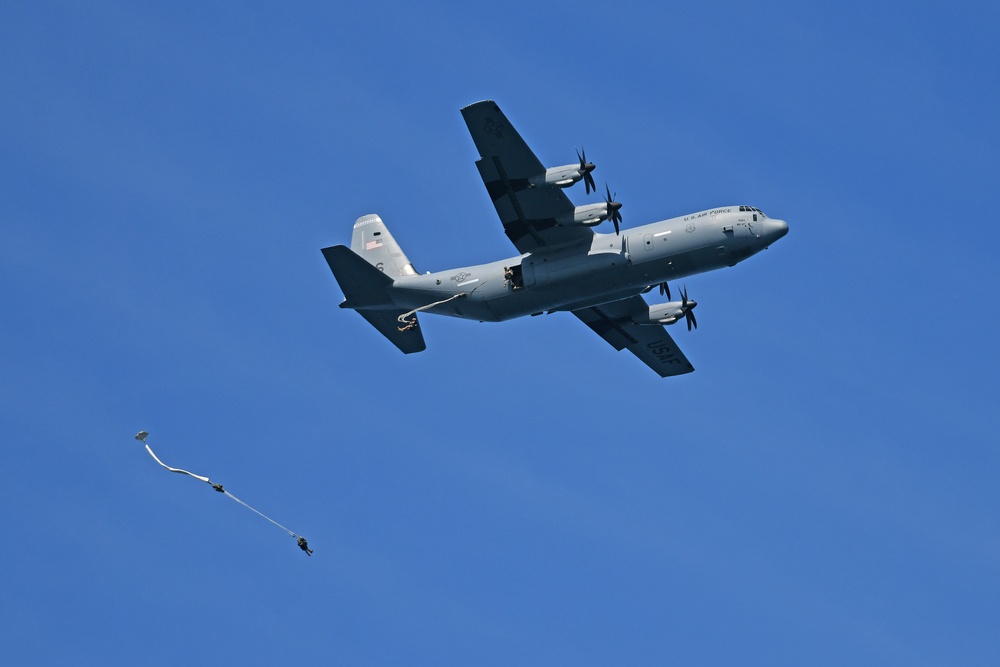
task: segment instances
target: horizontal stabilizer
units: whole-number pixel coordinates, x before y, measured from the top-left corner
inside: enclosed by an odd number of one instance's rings
[[[339,245],[321,249],[344,295],[346,300],[340,306],[354,309],[405,354],[423,351],[426,347],[415,313],[407,318],[407,325],[397,319],[408,311],[393,304],[386,288],[393,284],[393,279],[375,267],[346,246]]]
[[[323,254],[344,294],[346,299],[342,307],[355,308],[363,307],[392,306],[386,288],[393,283],[393,279],[363,259],[346,246],[338,245],[322,249]]]
[[[412,324],[404,326],[397,318],[407,311],[401,310],[358,310],[357,312],[361,315],[391,342],[405,354],[409,354],[426,350],[426,345],[415,314],[408,317],[407,322]]]

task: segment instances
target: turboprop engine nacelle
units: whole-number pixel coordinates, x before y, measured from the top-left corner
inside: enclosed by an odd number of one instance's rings
[[[594,226],[609,218],[609,208],[607,203],[601,203],[575,207],[573,215],[565,215],[557,217],[556,222],[561,225],[575,225]]]
[[[685,311],[684,304],[680,301],[663,303],[649,306],[647,313],[640,313],[632,316],[632,322],[642,325],[667,325],[672,324],[684,317]],[[689,300],[688,304],[689,308],[693,302]]]
[[[549,185],[564,188],[570,187],[584,178],[584,173],[579,164],[571,164],[547,169],[544,173],[529,178],[529,184],[533,186]]]

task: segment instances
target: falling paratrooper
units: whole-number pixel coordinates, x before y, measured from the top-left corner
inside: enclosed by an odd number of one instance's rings
[[[148,452],[157,463],[168,471],[187,475],[210,485],[216,491],[224,494],[235,501],[254,512],[276,526],[280,528],[296,539],[298,547],[311,557],[313,551],[309,546],[305,537],[297,534],[238,498],[228,491],[220,484],[213,482],[208,477],[196,474],[189,471],[168,466],[161,461],[152,450],[147,441],[149,433],[141,430],[135,437],[136,440],[142,442]]]

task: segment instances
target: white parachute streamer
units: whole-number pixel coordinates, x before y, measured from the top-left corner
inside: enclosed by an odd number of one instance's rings
[[[252,511],[298,540],[298,545],[310,556],[313,551],[308,548],[308,544],[304,538],[243,501],[228,491],[224,489],[222,485],[213,482],[207,477],[182,469],[171,467],[162,462],[153,451],[147,442],[148,432],[140,431],[134,438],[144,444],[147,451],[158,464],[167,470],[174,473],[185,474],[210,485],[218,492],[224,493],[228,497]]]
[[[146,449],[157,463],[166,469],[171,472],[185,474],[207,483],[212,484],[212,483],[208,477],[201,476],[186,470],[171,467],[166,465],[157,457],[144,438],[136,437],[144,443]],[[147,432],[140,432],[140,435],[145,433]]]

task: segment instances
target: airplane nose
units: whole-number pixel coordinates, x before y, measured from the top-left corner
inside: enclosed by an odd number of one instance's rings
[[[786,221],[768,218],[764,222],[764,227],[762,236],[768,245],[776,241],[785,236],[788,232],[788,226]]]

